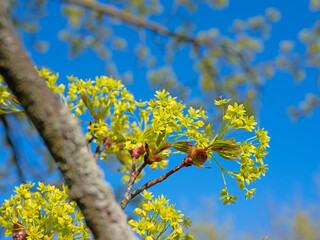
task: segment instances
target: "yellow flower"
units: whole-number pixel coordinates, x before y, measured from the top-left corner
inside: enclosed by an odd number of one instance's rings
[[[222,99],[222,97],[220,97],[220,100],[214,100],[216,106],[217,105],[222,105],[227,103],[231,100],[229,99]]]
[[[152,200],[153,196],[152,193],[145,190],[144,190],[143,194],[141,194],[143,198],[145,198],[147,200]]]
[[[154,208],[152,204],[149,202],[145,202],[147,203],[143,203],[142,206],[143,210],[147,212],[148,212]]]
[[[129,220],[128,224],[133,227],[137,227],[139,224],[135,221],[131,219],[132,220]]]
[[[254,120],[254,116],[248,117],[247,115],[244,119],[245,129],[247,131],[251,131],[256,127],[253,127],[257,124]]]

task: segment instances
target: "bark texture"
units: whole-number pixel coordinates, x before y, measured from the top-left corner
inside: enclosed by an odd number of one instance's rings
[[[109,240],[113,239],[126,240],[136,239],[130,228],[127,224],[127,220],[125,215],[120,207],[116,202],[111,187],[104,180],[101,172],[94,160],[92,155],[89,154],[86,148],[82,133],[77,121],[71,116],[66,108],[51,91],[46,85],[43,79],[37,74],[31,61],[27,55],[19,40],[13,31],[6,9],[6,0],[0,0],[0,74],[4,77],[7,84],[24,108],[27,114],[37,129],[60,169],[69,188],[70,198],[76,201],[85,217],[87,224],[97,240]]]

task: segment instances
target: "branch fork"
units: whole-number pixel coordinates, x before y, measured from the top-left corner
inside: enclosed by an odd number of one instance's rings
[[[181,164],[178,165],[166,173],[156,179],[150,180],[142,186],[131,193],[130,194],[133,185],[136,179],[139,175],[145,166],[149,164],[147,158],[144,158],[144,161],[138,169],[137,171],[136,168],[136,156],[132,156],[132,164],[130,180],[129,181],[122,200],[120,204],[120,206],[124,209],[131,200],[143,191],[163,181],[169,177],[171,175],[179,170],[184,167],[188,167],[192,165],[193,165],[191,159],[187,157],[183,160]]]

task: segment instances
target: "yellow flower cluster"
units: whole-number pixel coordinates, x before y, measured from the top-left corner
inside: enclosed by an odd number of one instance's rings
[[[235,102],[234,105],[228,105],[225,115],[223,116],[223,120],[226,122],[231,123],[230,125],[236,129],[243,128],[247,131],[251,131],[256,127],[253,127],[257,124],[254,120],[254,116],[245,116],[245,112],[243,104],[239,104]],[[222,99],[220,100],[215,102],[216,105],[222,105],[227,103],[231,100]]]
[[[155,135],[164,135],[164,139],[167,138],[174,138],[175,140],[186,137],[198,143],[198,145],[205,145],[209,140],[207,136],[201,128],[204,126],[204,121],[207,117],[204,110],[200,109],[195,109],[191,106],[186,113],[184,113],[186,106],[177,101],[176,97],[172,97],[165,89],[161,91],[156,91],[155,99],[149,101],[149,105],[148,110],[152,114],[151,127]]]
[[[266,171],[269,170],[263,160],[267,152],[265,151],[269,144],[270,137],[268,136],[268,132],[263,129],[255,129],[256,123],[253,116],[249,117],[245,115],[244,105],[235,103],[227,106],[226,111],[224,105],[228,103],[231,100],[221,99],[215,102],[216,105],[221,105],[224,113],[223,120],[218,133],[212,142],[213,148],[217,148],[216,152],[223,158],[237,162],[240,166],[239,171],[229,171],[225,169],[215,160],[221,169],[222,175],[226,174],[238,181],[238,187],[242,190],[246,190],[245,198],[251,198],[255,192],[256,188],[250,189],[245,188],[262,175],[264,176]],[[255,136],[242,142],[236,143],[232,140],[219,140],[225,135],[237,129],[242,129],[249,131],[255,130]],[[219,199],[225,204],[234,203],[239,198],[228,193],[226,183],[224,178],[225,188],[219,193],[223,196]],[[218,142],[223,141],[224,146],[222,151],[219,148]]]
[[[130,151],[140,146],[144,149],[135,160],[137,167],[145,163],[153,170],[167,168],[168,158],[173,154],[186,154],[185,158],[190,166],[204,167],[203,164],[213,159],[220,169],[224,180],[226,193],[220,198],[226,203],[232,203],[238,198],[228,194],[225,181],[224,174],[228,175],[237,181],[239,189],[247,191],[245,198],[251,198],[256,189],[247,189],[247,186],[264,174],[268,169],[264,159],[270,138],[264,129],[256,128],[255,116],[247,116],[243,104],[234,103],[230,104],[228,99],[215,100],[215,104],[222,108],[222,121],[218,132],[214,135],[212,125],[204,123],[207,118],[204,110],[191,107],[188,108],[165,90],[157,91],[154,98],[147,102],[136,102],[134,98],[119,81],[103,76],[93,79],[83,80],[72,76],[68,76],[69,84],[65,85],[57,83],[59,75],[51,73],[48,69],[37,70],[41,76],[45,78],[48,86],[69,109],[71,113],[78,117],[88,130],[86,137],[96,149],[101,150],[101,159],[108,160],[110,155],[116,156],[120,163],[119,172],[124,173],[122,180],[126,183],[130,178],[132,159]],[[5,85],[0,85],[0,110],[4,112],[13,111],[19,111],[19,102],[15,101],[15,97],[10,93]],[[233,137],[229,137],[230,133],[243,129],[249,132],[255,131],[255,136],[246,140],[238,142]],[[230,171],[224,168],[222,162],[216,159],[216,154],[224,159],[240,164],[239,171]],[[135,179],[138,180],[143,176],[143,172]],[[172,153],[173,149],[178,150]]]
[[[53,238],[53,232],[57,234],[59,239],[72,240],[76,238],[85,240],[86,239],[91,239],[89,231],[84,222],[84,218],[81,212],[76,209],[76,203],[68,200],[67,189],[64,185],[62,191],[50,185],[45,185],[42,183],[38,182],[37,192],[31,192],[30,189],[35,185],[30,183],[20,185],[20,187],[16,187],[15,196],[11,196],[11,200],[5,200],[0,209],[0,225],[6,229],[5,234],[6,236],[10,236],[13,232],[13,225],[18,224],[25,229],[29,240],[34,240],[43,239],[48,240]]]
[[[139,203],[140,208],[136,208],[133,213],[137,215],[141,218],[138,220],[130,220],[128,225],[132,226],[134,231],[145,237],[144,240],[165,239],[171,240],[176,239],[182,239],[189,240],[193,239],[192,236],[184,232],[183,229],[188,229],[191,223],[191,221],[178,211],[174,209],[174,205],[170,205],[168,200],[162,195],[155,199],[151,192],[145,190],[141,196],[145,199],[140,205]]]

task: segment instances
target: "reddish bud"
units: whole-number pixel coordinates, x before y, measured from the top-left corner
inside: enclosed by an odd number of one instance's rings
[[[140,155],[144,154],[145,150],[145,149],[144,145],[139,145],[137,146],[138,152]]]
[[[116,143],[116,142],[111,141],[111,137],[108,137],[104,138],[103,144],[105,148],[110,148],[115,146],[116,145],[120,147],[121,148],[123,148],[123,143],[121,142]]]
[[[183,162],[184,162],[186,167],[192,166],[193,165],[192,158],[188,156],[185,158],[184,158]]]
[[[203,164],[207,161],[208,157],[207,153],[205,149],[198,149],[194,147],[192,147],[188,156],[189,157],[192,159],[193,165],[197,166],[201,166]]]
[[[19,221],[18,223],[13,225],[13,232],[12,236],[14,240],[26,240],[27,236],[27,235],[21,223]]]
[[[143,154],[144,154],[145,150],[145,147],[142,145],[138,145],[136,148],[132,149],[129,151],[131,155],[131,157],[138,158]]]
[[[106,139],[105,137],[103,144],[105,148],[109,148],[113,146],[115,144],[109,140],[111,140],[111,137],[107,137]]]
[[[19,231],[21,232],[13,233],[12,235],[14,240],[26,240],[27,234],[23,231]]]

